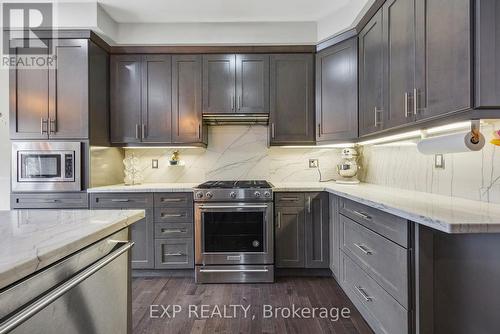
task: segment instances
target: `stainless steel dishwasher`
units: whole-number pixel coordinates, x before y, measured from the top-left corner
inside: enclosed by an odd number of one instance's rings
[[[129,229],[124,229],[83,249],[0,291],[0,333],[46,334],[71,333],[87,334],[98,333],[113,333],[122,334],[131,332],[131,296],[130,249],[133,245],[129,240]]]

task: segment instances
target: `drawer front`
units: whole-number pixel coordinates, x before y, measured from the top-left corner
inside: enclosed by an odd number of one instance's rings
[[[275,193],[275,206],[280,207],[303,207],[305,202],[305,198],[304,193],[290,193],[286,192],[284,193]]]
[[[153,208],[153,194],[131,193],[115,193],[103,194],[91,193],[91,200],[90,204],[91,208],[106,208],[110,209],[115,208]]]
[[[193,208],[155,208],[155,223],[193,223]]]
[[[89,205],[88,194],[85,192],[80,192],[78,193],[32,193],[11,194],[11,208],[14,209],[87,209]]]
[[[397,243],[404,247],[408,248],[408,222],[406,219],[395,216],[367,206],[347,199],[341,199],[340,213],[348,217],[374,231]]]
[[[155,269],[188,269],[194,267],[193,238],[179,238],[177,239],[155,239]]]
[[[404,334],[408,333],[408,312],[379,285],[345,254],[342,255],[342,287],[353,303],[357,308],[376,333],[391,334]]]
[[[193,207],[193,193],[155,193],[154,195],[155,207]]]
[[[193,238],[193,224],[187,223],[155,223],[154,230],[155,238]]]
[[[408,251],[404,248],[357,223],[345,217],[341,216],[341,246],[343,251],[359,265],[387,291],[405,307],[408,308]]]

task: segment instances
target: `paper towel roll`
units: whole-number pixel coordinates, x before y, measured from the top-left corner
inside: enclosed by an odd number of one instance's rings
[[[472,132],[466,132],[464,133],[460,133],[449,135],[440,136],[422,140],[417,144],[417,148],[421,154],[432,154],[455,153],[475,151],[481,150],[485,144],[485,138],[481,133],[479,141],[476,145],[472,141]]]

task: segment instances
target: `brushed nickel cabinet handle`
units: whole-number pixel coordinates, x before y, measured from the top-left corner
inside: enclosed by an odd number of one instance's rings
[[[273,140],[275,137],[275,123],[273,123],[275,122],[271,123],[271,136]]]
[[[372,251],[365,246],[360,244],[354,243],[352,244],[357,247],[359,249],[365,254],[368,255],[372,255],[373,253]]]
[[[358,292],[365,300],[365,301],[369,302],[373,301],[373,297],[370,296],[365,290],[365,289],[360,286],[355,286],[355,288]]]
[[[230,98],[231,100],[231,110],[234,111],[235,107],[235,98],[232,94]]]
[[[278,200],[283,201],[297,201],[300,200],[296,197],[282,197]]]
[[[185,254],[178,252],[176,253],[165,253],[164,256],[180,256],[185,255]]]
[[[419,92],[417,88],[414,88],[413,93],[413,109],[414,115],[418,115],[418,100]]]
[[[307,213],[311,213],[311,198],[309,195],[307,198]]]
[[[111,199],[111,202],[128,202],[131,200],[127,199]]]
[[[184,200],[181,198],[161,198],[161,202],[180,202]]]
[[[321,123],[318,123],[318,137],[321,137]]]
[[[351,212],[367,220],[371,220],[373,218],[365,213],[354,210],[351,211]]]
[[[280,229],[281,229],[281,212],[278,212],[277,219],[277,228]]]
[[[57,131],[57,126],[56,119],[52,119],[50,117],[48,123],[49,133],[53,134],[51,133],[54,133],[54,135]]]
[[[161,216],[163,218],[177,217],[181,217],[185,216],[182,214],[173,214],[161,213],[160,217]]]
[[[140,130],[140,126],[141,125],[137,124],[135,126],[135,139],[139,140],[140,138],[140,133],[139,135]]]
[[[145,139],[145,138],[147,135],[147,128],[146,124],[142,124],[141,127],[142,125],[141,132],[141,138],[144,139]]]
[[[40,132],[43,136],[44,133],[48,133],[48,120],[47,120],[42,117],[40,120]],[[45,128],[44,125],[47,125]]]
[[[408,108],[409,100],[409,95],[406,91],[404,94],[404,108],[405,118],[408,118],[409,116]]]
[[[175,229],[161,229],[161,233],[163,234],[178,233],[187,233],[187,230]]]
[[[239,111],[241,108],[241,95],[239,95],[238,98],[238,107],[237,107]]]
[[[378,126],[382,125],[382,119],[381,114],[383,111],[382,109],[378,109],[376,106],[374,109],[374,126],[376,127],[380,127]],[[380,118],[379,116],[380,114]]]
[[[201,139],[201,123],[199,123],[198,126],[198,138]]]

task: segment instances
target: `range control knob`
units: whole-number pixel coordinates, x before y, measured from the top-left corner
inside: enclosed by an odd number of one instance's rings
[[[230,198],[234,198],[232,199],[236,198],[236,192],[232,191],[234,192],[232,192],[229,194]]]
[[[197,192],[196,194],[196,198],[200,199],[203,198],[203,193],[201,192]]]
[[[210,192],[208,192],[204,195],[209,199],[211,199],[213,196],[214,195]]]
[[[254,194],[254,195],[256,198],[260,198],[261,197],[261,193],[258,191],[257,190]]]
[[[269,191],[265,191],[264,193],[264,197],[269,198],[271,197],[271,193]]]

